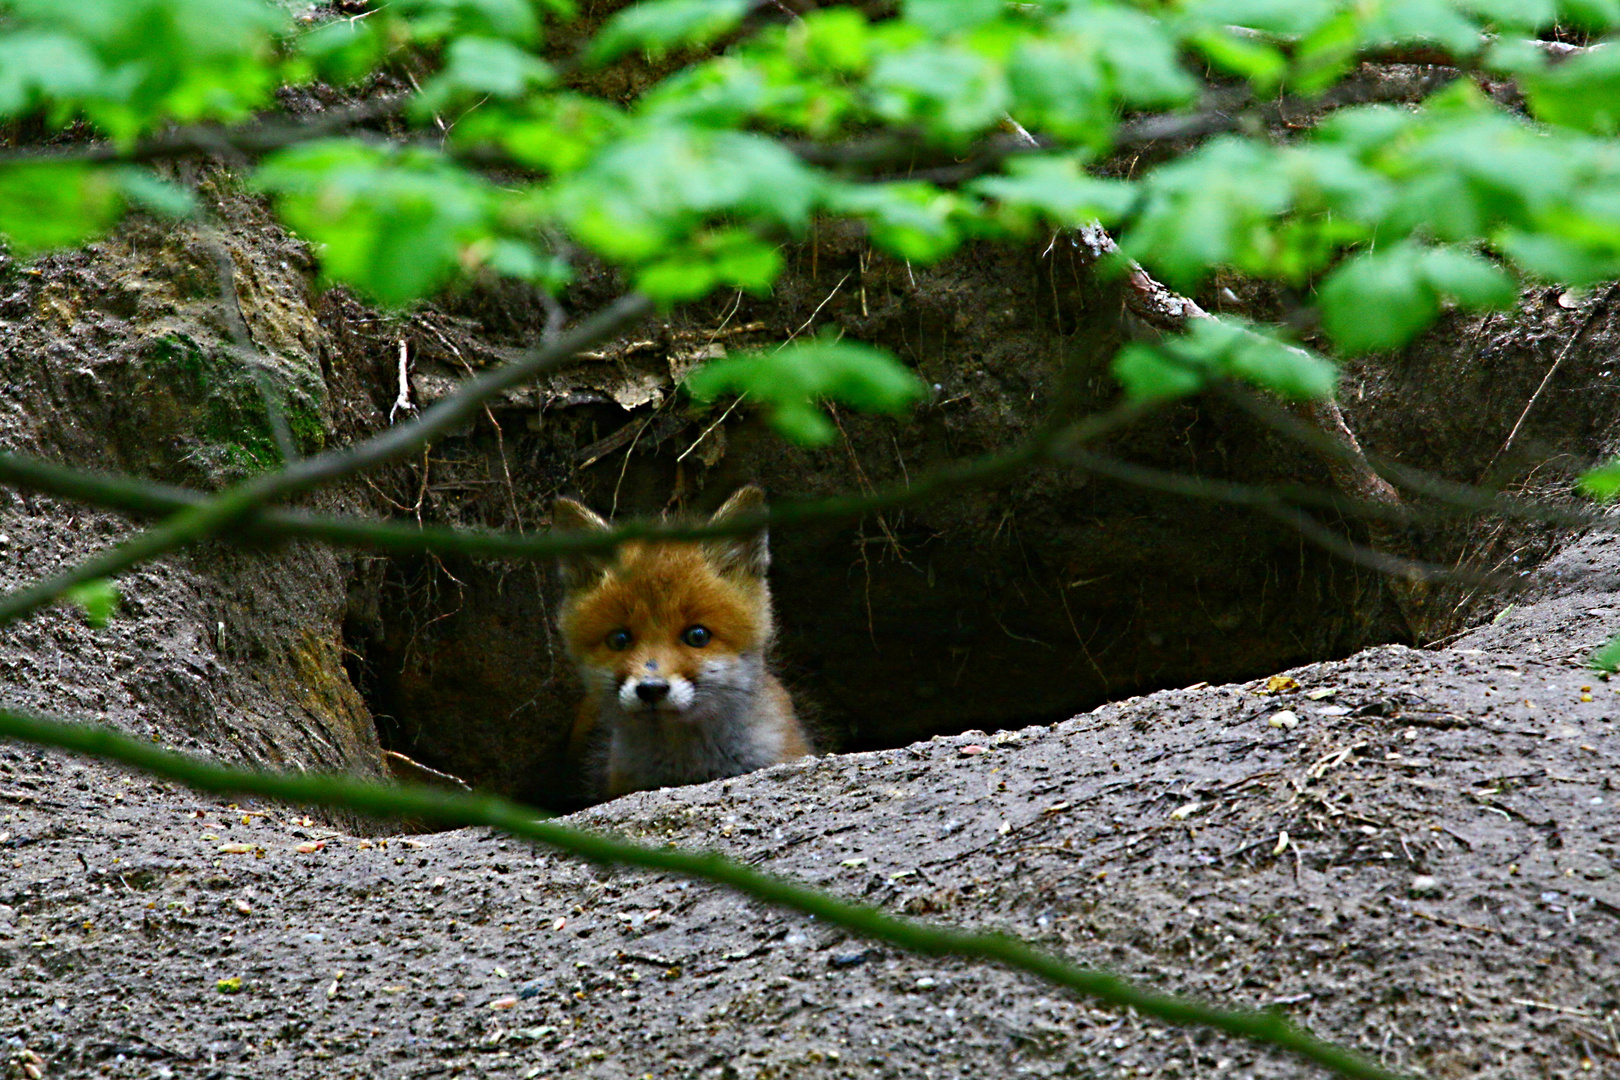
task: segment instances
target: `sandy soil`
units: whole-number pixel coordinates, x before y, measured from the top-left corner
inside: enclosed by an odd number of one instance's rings
[[[580,824],[717,850],[901,912],[1027,935],[1079,961],[1210,1000],[1276,1007],[1397,1067],[1430,1077],[1620,1076],[1620,723],[1620,680],[1605,683],[1577,662],[1616,625],[1617,597],[1578,569],[1613,569],[1616,546],[1600,537],[1576,546],[1542,569],[1543,592],[1448,650],[1379,649],[1293,671],[1278,693],[1259,683],[1164,692],[1107,706],[1050,728],[936,739],[898,750],[814,759],[729,782],[632,796],[576,816]],[[9,1076],[656,1076],[1312,1076],[1317,1070],[1241,1043],[1110,1013],[1008,972],[897,954],[701,884],[578,865],[482,830],[369,839],[336,833],[282,807],[227,806],[89,764],[11,747],[0,751],[0,1032]]]

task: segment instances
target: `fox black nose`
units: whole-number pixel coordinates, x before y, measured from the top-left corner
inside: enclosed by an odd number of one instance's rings
[[[660,679],[644,679],[637,684],[635,692],[638,698],[649,705],[658,703],[668,696],[670,688],[668,681]]]

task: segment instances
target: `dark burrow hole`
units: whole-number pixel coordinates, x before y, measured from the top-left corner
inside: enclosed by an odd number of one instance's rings
[[[1110,700],[1163,688],[1246,679],[1408,636],[1379,576],[1329,557],[1263,520],[1227,509],[1171,504],[1126,491],[1100,492],[1107,514],[1057,513],[1036,482],[1017,491],[969,496],[970,507],[891,515],[883,524],[777,532],[772,538],[772,582],[780,630],[776,666],[814,726],[823,751],[857,751],[896,747],[936,735],[1054,723]],[[383,747],[484,788],[555,811],[584,806],[579,766],[563,754],[580,691],[552,619],[560,588],[552,566],[410,556],[387,560],[358,590],[346,631],[349,674],[371,708]],[[963,513],[1001,526],[964,530]]]

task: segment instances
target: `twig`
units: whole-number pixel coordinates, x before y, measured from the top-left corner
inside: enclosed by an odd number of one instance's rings
[[[1552,379],[1576,344],[1585,339],[1599,316],[1607,310],[1610,304],[1620,292],[1620,282],[1613,284],[1587,315],[1575,333],[1566,343],[1527,402],[1504,442],[1487,464],[1483,474],[1488,475],[1495,464],[1513,445],[1526,419]]]
[[[466,794],[419,785],[384,785],[337,775],[270,773],[231,769],[203,759],[166,751],[99,726],[67,723],[0,709],[0,735],[115,761],[209,792],[242,794],[349,810],[376,817],[412,817],[444,827],[488,826],[593,862],[665,871],[719,884],[765,902],[806,913],[826,923],[927,956],[956,956],[997,963],[1118,1008],[1129,1008],[1169,1024],[1206,1026],[1268,1046],[1282,1048],[1354,1080],[1397,1080],[1397,1075],[1338,1045],[1321,1040],[1277,1013],[1224,1009],[1142,988],[1107,970],[1082,968],[1007,934],[974,932],[892,916],[876,908],[851,903],[782,877],[764,873],[722,856],[640,844],[539,819],[540,812],[494,796]]]
[[[247,155],[265,153],[326,137],[354,126],[394,115],[404,109],[410,94],[383,95],[357,105],[328,110],[303,120],[278,123],[256,121],[234,127],[211,125],[182,126],[124,147],[107,142],[65,147],[11,149],[0,151],[0,166],[34,162],[52,162],[102,164],[120,163],[135,164],[192,156]]]

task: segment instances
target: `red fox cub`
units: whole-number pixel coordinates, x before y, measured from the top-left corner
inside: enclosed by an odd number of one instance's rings
[[[766,571],[770,559],[764,530],[752,535],[695,542],[628,542],[609,553],[568,556],[562,560],[564,595],[558,619],[567,650],[587,686],[574,728],[571,751],[605,745],[605,766],[596,786],[607,796],[734,776],[807,754],[811,748],[787,692],[765,665],[775,631]],[[575,500],[560,499],[553,505],[554,530],[607,530],[609,522]],[[764,508],[764,492],[752,484],[737,491],[711,519],[718,522]]]

